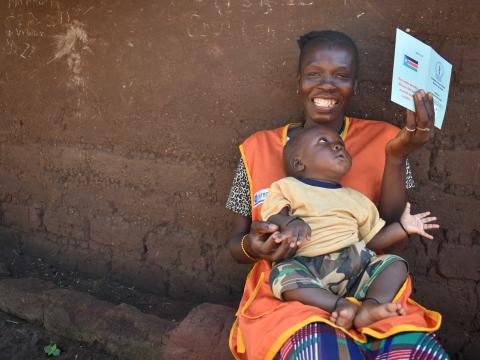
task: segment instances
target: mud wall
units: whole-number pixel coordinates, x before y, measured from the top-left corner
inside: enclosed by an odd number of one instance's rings
[[[255,130],[277,126],[301,114],[295,95],[296,37],[307,30],[331,28],[347,32],[356,40],[361,52],[360,94],[355,97],[351,112],[360,117],[383,119],[401,125],[405,111],[389,101],[395,28],[410,29],[412,34],[432,45],[455,66],[444,128],[436,132],[433,144],[411,157],[417,188],[410,194],[416,209],[433,209],[444,226],[433,241],[413,239],[407,254],[415,280],[416,299],[444,313],[445,323],[442,333],[450,350],[477,351],[471,339],[478,338],[480,327],[480,205],[480,122],[477,115],[480,95],[479,7],[476,1],[407,1],[399,2],[335,0],[138,0],[134,1],[52,0],[3,0],[0,5],[0,164],[1,242],[46,258],[51,262],[95,276],[108,276],[167,295],[221,301],[239,297],[246,268],[232,264],[226,247],[231,222],[224,205],[238,157],[237,144]]]

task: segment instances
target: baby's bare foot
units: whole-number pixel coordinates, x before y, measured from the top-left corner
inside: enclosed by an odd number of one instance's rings
[[[357,312],[354,321],[354,326],[358,329],[369,325],[374,322],[381,320],[385,318],[396,316],[405,315],[405,311],[401,305],[396,303],[390,303],[378,304],[370,302],[364,302]]]
[[[359,306],[345,299],[340,299],[340,300],[335,310],[331,314],[330,321],[348,330],[352,327],[355,316],[358,310]]]

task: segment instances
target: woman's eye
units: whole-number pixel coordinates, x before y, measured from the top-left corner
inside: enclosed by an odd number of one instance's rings
[[[350,77],[350,75],[348,74],[341,73],[336,75],[338,76],[336,77],[343,79],[349,79]]]
[[[320,138],[318,142],[321,143],[326,143],[329,141],[325,138]]]

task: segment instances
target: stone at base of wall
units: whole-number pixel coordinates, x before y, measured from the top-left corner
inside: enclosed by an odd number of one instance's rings
[[[228,333],[234,317],[235,310],[224,305],[203,304],[193,309],[177,327],[173,322],[143,313],[134,307],[124,304],[117,305],[95,299],[92,295],[70,290],[57,288],[53,283],[33,278],[0,280],[0,310],[34,323],[41,324],[48,330],[71,339],[91,343],[96,342],[108,352],[122,359],[137,360],[154,360],[178,357],[199,360],[215,358],[219,360],[231,358],[228,348]]]
[[[216,359],[220,360],[233,358],[228,348],[228,342],[230,329],[235,317],[235,309],[226,306],[207,303],[204,303],[193,309],[177,328],[170,333],[170,337],[166,347],[165,354],[165,359],[180,359],[199,360]]]

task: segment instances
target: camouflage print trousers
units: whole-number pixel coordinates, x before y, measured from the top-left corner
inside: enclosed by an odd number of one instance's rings
[[[332,253],[313,257],[298,256],[277,262],[273,266],[269,281],[274,296],[282,300],[282,292],[302,288],[318,288],[327,290],[338,296],[345,297],[351,296],[361,300],[365,297],[369,287],[376,277],[392,263],[398,261],[407,262],[402,258],[395,255],[377,255],[372,251],[366,248],[364,242],[360,241],[351,246]]]

